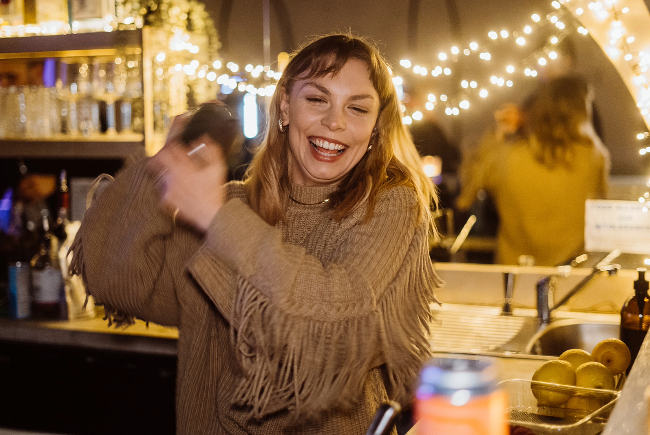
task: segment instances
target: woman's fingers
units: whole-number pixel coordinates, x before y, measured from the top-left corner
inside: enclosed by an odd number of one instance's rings
[[[160,204],[162,209],[171,215],[184,220],[202,230],[206,229],[212,219],[223,203],[224,199],[222,186],[227,180],[227,167],[219,147],[198,142],[191,147],[165,147],[160,152],[150,159],[149,166],[156,175],[156,184],[160,197]]]

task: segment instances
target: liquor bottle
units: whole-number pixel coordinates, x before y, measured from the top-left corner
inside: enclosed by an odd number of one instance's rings
[[[58,205],[57,224],[65,224],[69,219],[69,199],[70,201],[69,192],[67,178],[67,172],[64,168],[60,173],[59,180]]]
[[[55,223],[52,228],[52,232],[57,238],[60,245],[67,239],[66,226],[69,222],[69,191],[67,181],[67,172],[65,169],[60,171],[57,198],[57,214]]]
[[[638,278],[634,283],[634,287],[635,293],[626,301],[621,310],[620,339],[627,344],[630,350],[632,359],[627,371],[628,373],[632,366],[643,342],[650,325],[650,301],[648,297],[648,292],[649,284],[645,277],[646,268],[638,268]]]
[[[34,318],[47,319],[59,319],[64,317],[62,306],[65,301],[64,288],[64,282],[60,266],[58,255],[58,249],[59,245],[58,240],[50,230],[49,223],[49,213],[46,208],[42,210],[43,234],[38,252],[34,256],[30,263],[32,271],[32,314]]]

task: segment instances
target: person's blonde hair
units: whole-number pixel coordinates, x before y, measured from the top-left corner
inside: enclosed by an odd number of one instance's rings
[[[368,67],[370,80],[379,96],[380,110],[370,141],[372,147],[339,184],[338,188],[330,197],[329,205],[333,211],[333,219],[339,220],[347,216],[360,204],[367,199],[366,221],[372,216],[378,193],[385,188],[402,185],[412,188],[417,196],[421,213],[426,220],[431,220],[430,207],[437,202],[435,188],[431,180],[423,172],[418,154],[409,133],[402,122],[397,94],[390,69],[376,47],[362,38],[347,34],[333,34],[315,39],[293,54],[278,83],[270,104],[266,135],[247,172],[245,181],[250,205],[267,223],[274,224],[283,220],[291,185],[289,169],[290,159],[289,134],[279,132],[278,124],[281,114],[280,105],[283,94],[290,94],[295,83],[299,80],[338,74],[346,63],[352,59],[362,60]]]
[[[588,146],[594,146],[593,134],[593,126],[591,126],[591,105],[590,90],[587,83],[579,77],[562,77],[553,79],[542,85],[531,106],[528,118],[530,133],[536,148],[538,159],[544,164],[550,167],[558,165],[571,166],[573,146],[579,145]]]

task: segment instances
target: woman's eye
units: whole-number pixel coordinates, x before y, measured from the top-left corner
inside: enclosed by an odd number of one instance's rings
[[[306,97],[307,101],[317,103],[321,103],[325,101],[323,98],[317,97]]]
[[[369,110],[365,108],[361,107],[355,107],[357,106],[353,107],[352,106],[352,111],[353,110],[360,114],[365,114],[369,113]]]

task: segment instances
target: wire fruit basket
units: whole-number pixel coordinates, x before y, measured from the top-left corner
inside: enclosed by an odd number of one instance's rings
[[[518,379],[502,381],[499,385],[506,393],[508,398],[507,421],[511,428],[522,427],[528,429],[536,435],[559,434],[584,435],[595,435],[602,432],[613,408],[620,395],[619,391],[584,388],[557,384]],[[550,394],[567,396],[569,400],[557,406],[548,406],[540,405],[537,399],[533,394],[533,389]]]

